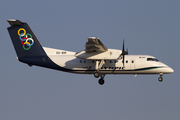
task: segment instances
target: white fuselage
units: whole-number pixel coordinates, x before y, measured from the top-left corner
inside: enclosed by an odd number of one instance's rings
[[[121,58],[118,60],[105,60],[105,64],[100,68],[99,73],[102,74],[158,74],[162,73],[164,74],[173,72],[173,69],[172,69],[163,63],[157,60],[155,57],[147,55],[126,55],[125,58],[124,66],[123,68],[123,63]],[[96,60],[86,60],[80,59],[74,56],[77,53],[63,50],[55,49],[43,47],[43,48],[48,56],[53,62],[59,66],[68,70],[70,70],[66,72],[69,72],[83,74],[94,74],[94,73],[96,70],[96,64],[97,64]]]

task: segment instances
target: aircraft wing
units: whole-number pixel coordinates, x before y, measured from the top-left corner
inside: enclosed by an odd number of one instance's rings
[[[86,49],[82,51],[75,54],[75,58],[76,57],[80,59],[93,60],[117,60],[121,58],[119,57],[122,52],[121,50],[109,49],[107,49],[99,39],[99,38],[94,37],[90,37],[89,39],[88,37],[88,41],[85,46],[86,48]]]
[[[90,37],[89,39],[88,37],[88,41],[85,46],[86,47],[85,51],[87,52],[85,53],[98,52],[104,52],[108,50],[99,39],[99,38],[94,37]]]

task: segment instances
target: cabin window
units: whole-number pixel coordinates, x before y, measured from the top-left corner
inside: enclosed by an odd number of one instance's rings
[[[66,52],[62,52],[62,54],[66,54]]]
[[[56,51],[56,54],[60,54],[60,51]]]
[[[84,60],[84,63],[86,63],[86,60]]]
[[[132,63],[134,63],[134,60],[132,60]]]
[[[82,60],[80,60],[80,63],[82,63]]]
[[[128,63],[128,60],[126,60],[126,63]]]

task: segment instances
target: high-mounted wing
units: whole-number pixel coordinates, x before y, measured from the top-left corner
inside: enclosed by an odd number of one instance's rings
[[[99,39],[99,38],[94,37],[90,37],[89,39],[88,37],[88,41],[85,46],[86,48],[86,49],[82,51],[75,54],[75,58],[76,57],[80,59],[93,60],[117,60],[121,58],[119,57],[122,52],[121,50],[111,49],[107,49]]]
[[[88,41],[85,46],[86,47],[85,51],[87,52],[85,53],[96,52],[104,52],[108,50],[99,39],[99,38],[94,37],[90,37],[89,36]]]

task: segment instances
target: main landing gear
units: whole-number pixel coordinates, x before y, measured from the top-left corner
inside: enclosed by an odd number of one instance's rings
[[[105,83],[104,79],[105,75],[101,75],[101,77],[98,82],[101,86],[102,85]]]
[[[163,80],[163,76],[162,78],[163,73],[160,73],[160,77],[158,78],[159,82],[162,82]]]
[[[98,72],[95,72],[94,75],[95,78],[99,78],[101,76],[101,77],[98,82],[101,86],[102,85],[105,83],[104,79],[105,75],[104,74],[100,75]]]
[[[95,78],[99,78],[99,76],[100,76],[98,72],[95,72],[94,75]]]

